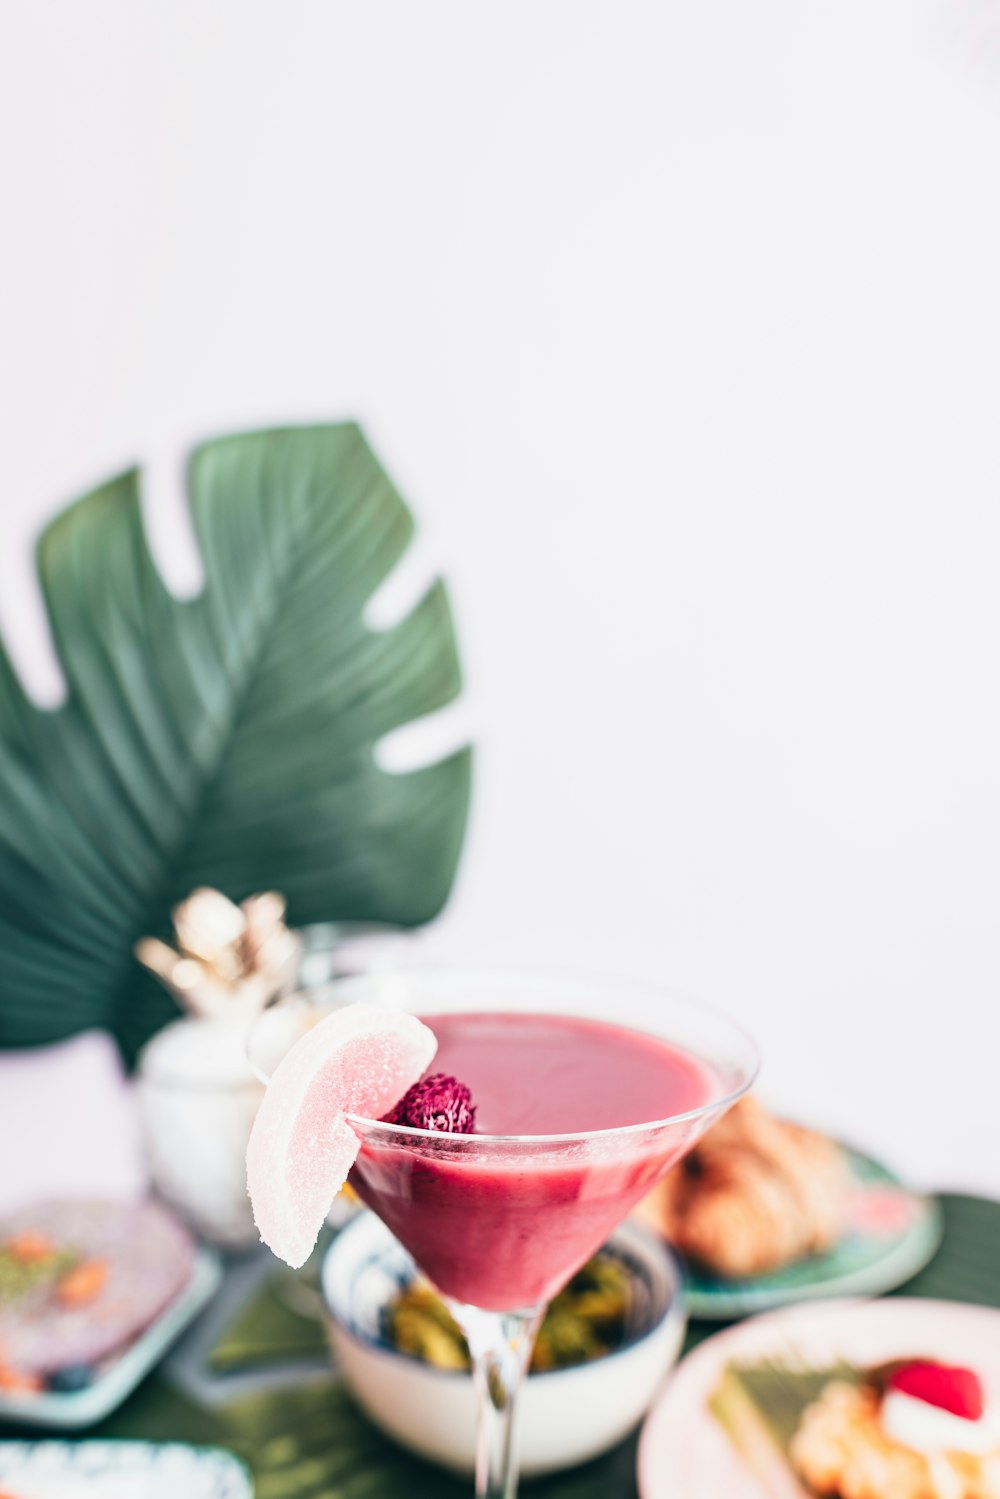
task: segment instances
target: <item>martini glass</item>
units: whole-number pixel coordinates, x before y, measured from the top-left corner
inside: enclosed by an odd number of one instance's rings
[[[382,1218],[447,1302],[469,1343],[479,1407],[475,1492],[478,1499],[516,1499],[516,1402],[546,1303],[602,1244],[658,1179],[751,1084],[758,1068],[756,1048],[741,1028],[717,1012],[661,990],[617,981],[543,975],[430,971],[352,977],[335,986],[339,1004],[374,1000],[418,1014],[438,1036],[439,1051],[431,1070],[449,1072],[470,1086],[477,1111],[475,1134],[445,1133],[349,1115],[361,1147],[349,1180],[359,1197]],[[264,1014],[250,1035],[250,1058],[265,1080],[289,1045],[318,1018],[316,1007],[294,999]]]

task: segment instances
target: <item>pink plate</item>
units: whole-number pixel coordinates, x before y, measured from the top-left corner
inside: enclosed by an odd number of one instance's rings
[[[766,1499],[766,1491],[746,1468],[707,1406],[729,1361],[751,1362],[786,1358],[822,1369],[839,1358],[861,1366],[916,1354],[974,1368],[984,1381],[988,1403],[1000,1403],[1000,1311],[963,1304],[916,1299],[895,1298],[881,1301],[836,1301],[794,1307],[763,1315],[711,1337],[681,1363],[647,1419],[638,1451],[638,1484],[643,1499]]]

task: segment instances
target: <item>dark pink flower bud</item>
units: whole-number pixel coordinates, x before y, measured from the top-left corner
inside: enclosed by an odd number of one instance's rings
[[[473,1132],[476,1112],[469,1088],[452,1077],[439,1072],[412,1086],[389,1113],[384,1116],[386,1122],[429,1130],[467,1134]]]

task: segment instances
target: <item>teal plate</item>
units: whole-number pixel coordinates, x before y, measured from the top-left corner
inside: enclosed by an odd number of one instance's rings
[[[722,1280],[688,1264],[688,1310],[691,1317],[712,1320],[730,1320],[794,1302],[826,1297],[878,1295],[902,1285],[921,1270],[940,1247],[944,1220],[937,1199],[908,1191],[890,1171],[866,1155],[845,1146],[851,1182],[847,1227],[837,1245],[828,1253],[801,1260],[774,1273],[741,1280]]]

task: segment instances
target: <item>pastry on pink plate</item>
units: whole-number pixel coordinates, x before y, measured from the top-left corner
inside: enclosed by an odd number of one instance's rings
[[[769,1493],[813,1499],[1000,1499],[1000,1409],[989,1398],[977,1370],[924,1357],[895,1359],[880,1365],[860,1366],[844,1361],[821,1369],[778,1361],[755,1364],[730,1363],[710,1400],[710,1408]]]
[[[862,1373],[855,1383],[833,1378],[804,1413],[789,1450],[793,1464],[812,1494],[849,1499],[1000,1499],[1000,1410],[986,1405],[982,1384],[975,1370],[915,1358]]]

